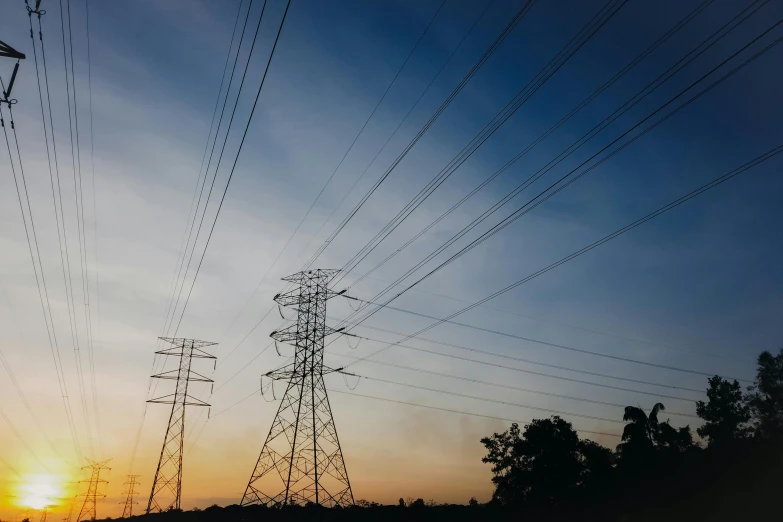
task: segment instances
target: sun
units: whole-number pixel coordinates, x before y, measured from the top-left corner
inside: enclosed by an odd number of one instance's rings
[[[40,474],[36,475],[28,475],[19,488],[19,502],[20,506],[41,510],[49,506],[57,504],[58,499],[61,495],[62,489],[58,479],[55,476],[46,474]]]

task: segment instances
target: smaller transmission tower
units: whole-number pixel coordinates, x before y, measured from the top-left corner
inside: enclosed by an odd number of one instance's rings
[[[78,496],[74,496],[71,500],[69,504],[69,508],[67,516],[62,519],[62,522],[71,522],[74,509],[74,507],[78,498]]]
[[[100,478],[101,471],[106,470],[111,470],[106,465],[111,459],[99,462],[86,458],[89,465],[81,469],[91,469],[91,476],[89,480],[80,482],[87,482],[88,486],[83,505],[77,518],[77,522],[84,520],[96,520],[97,510],[97,503],[98,499],[106,498],[104,494],[99,494],[98,489],[100,484],[107,484],[108,482]]]
[[[139,483],[136,479],[141,475],[128,475],[128,482],[124,483],[128,488],[126,494],[126,499],[124,502],[120,502],[120,504],[124,504],[122,518],[128,518],[132,516],[133,505],[138,504],[135,500],[136,493],[135,488]]]
[[[154,477],[146,511],[147,515],[152,511],[162,512],[172,508],[176,509],[180,508],[184,440],[185,436],[185,416],[186,406],[210,406],[206,403],[188,394],[189,384],[193,382],[213,383],[210,379],[191,370],[192,359],[217,359],[212,355],[201,349],[218,343],[180,338],[160,338],[160,339],[171,344],[170,348],[156,352],[158,355],[179,357],[179,363],[176,369],[151,376],[158,379],[168,379],[176,381],[174,393],[147,401],[151,403],[171,404],[172,407],[156,471]]]

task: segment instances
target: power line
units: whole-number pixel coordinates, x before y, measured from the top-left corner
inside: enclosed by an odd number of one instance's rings
[[[73,117],[72,115],[71,92],[71,82],[69,82],[68,59],[67,57],[69,46],[66,42],[65,13],[62,0],[59,0],[63,53],[63,63],[65,78],[67,103],[73,174],[76,211],[77,215],[77,235],[79,247],[80,274],[82,278],[82,289],[84,293],[84,265],[82,235],[82,213],[83,207],[80,207],[80,193],[79,188],[80,182],[76,182],[81,179],[81,170],[76,92],[75,78],[73,64],[72,44],[70,48],[71,66],[71,80],[73,84]],[[80,393],[83,404],[86,404],[80,354],[77,357],[77,372],[79,376]],[[89,423],[89,411],[83,405],[87,429],[88,443],[93,454],[94,452],[92,433]],[[70,0],[68,1],[69,29],[68,33],[71,38],[70,27]],[[76,142],[74,142],[74,118],[76,122]],[[77,341],[77,351],[81,351],[79,346]],[[75,336],[78,342],[78,329]],[[86,294],[84,294],[85,304],[87,300]],[[89,320],[85,314],[85,321]],[[84,312],[87,314],[87,307]]]
[[[495,0],[489,0],[472,25],[437,72],[430,81],[391,134],[352,185],[344,194],[338,204],[324,221],[319,229],[312,237],[303,250],[299,257],[301,257],[307,251],[314,240],[319,236],[323,229],[331,220],[334,215],[344,202],[350,193],[352,193],[358,183],[363,178],[403,125],[414,110],[418,105],[453,58],[493,4]]]
[[[100,301],[100,285],[98,263],[98,216],[97,211],[94,154],[94,143],[92,98],[91,63],[89,17],[89,1],[85,0],[85,22],[88,80],[88,104],[90,144],[91,177],[92,187],[94,252],[94,268],[96,301],[98,317],[98,332],[100,340],[101,328]],[[92,332],[92,319],[90,316],[90,334],[92,350],[91,370],[92,374],[93,405],[96,413],[96,429],[99,435],[99,444],[103,453],[100,424],[96,377],[94,354],[94,338]],[[87,254],[85,237],[85,262]],[[89,306],[90,314],[93,309]]]
[[[187,277],[206,214],[209,202],[217,177],[219,168],[231,129],[241,93],[257,39],[267,4],[265,0],[261,10],[254,36],[246,62],[237,95],[226,131],[218,160],[210,186],[190,253],[176,298],[171,309],[170,319],[167,318],[168,325],[164,329],[164,336],[168,335],[172,326],[176,311]],[[251,0],[243,28],[235,60],[218,122],[218,126],[211,149],[194,214],[187,240],[185,244],[186,250],[195,224],[196,217],[202,196],[216,144],[234,74],[252,4]],[[200,268],[207,250],[211,236],[211,231],[209,237],[202,253],[201,259],[191,284],[191,288],[182,309],[179,321],[173,333],[173,337],[176,337],[180,325]],[[158,385],[157,381],[152,389],[150,397],[155,394]],[[213,231],[219,213],[219,209],[212,227]],[[155,370],[155,361],[153,357],[153,370]],[[182,262],[184,266],[184,256]]]
[[[530,409],[560,415],[564,415],[578,417],[597,421],[623,424],[624,422],[620,420],[563,411],[506,401],[494,399],[434,388],[407,383],[403,383],[386,379],[372,377],[358,376],[362,379],[371,380],[378,382],[390,384],[420,390],[448,395],[462,398],[482,401],[502,405]]]
[[[311,266],[320,255],[345,227],[377,189],[388,177],[396,167],[432,126],[446,109],[489,58],[505,40],[511,32],[527,14],[536,0],[528,0],[524,4],[473,66],[425,124],[364,196],[360,200],[321,246],[316,251],[307,262],[304,268]]]
[[[465,357],[407,345],[401,344],[394,344],[395,347],[399,347],[423,353],[440,356],[471,363],[533,375],[559,380],[620,391],[670,399],[687,402],[694,402],[693,399],[653,392],[588,381],[524,369]],[[643,382],[643,384],[679,389],[701,393],[704,391],[652,383],[647,383]],[[357,357],[355,361],[347,366],[357,363],[370,361],[370,357]],[[487,354],[501,357],[503,356],[495,354]],[[610,376],[606,376],[610,378],[617,378]],[[386,341],[376,341],[384,343]]]
[[[560,127],[639,63],[711,4],[713,0],[705,0],[656,41],[586,98],[540,136],[526,147],[447,210],[398,248],[352,283],[354,286],[395,257],[448,216],[455,210],[505,172],[526,154]],[[370,250],[354,263],[354,267],[370,254]],[[379,240],[378,244],[390,234],[392,229]],[[606,121],[618,111],[603,120]],[[527,181],[520,186],[527,187]],[[460,167],[461,163],[454,168]]]
[[[723,175],[675,200],[587,246],[492,294],[470,305],[431,325],[420,330],[396,343],[392,343],[361,359],[367,359],[376,355],[394,345],[416,336],[437,326],[442,323],[470,310],[539,276],[599,246],[684,203],[736,176],[770,159],[783,151],[783,144],[776,147],[741,166]]]
[[[671,345],[655,341],[651,341],[630,336],[593,328],[589,328],[533,316],[510,310],[486,305],[482,305],[483,308],[494,311],[543,323],[548,323],[560,327],[619,339],[661,348],[670,349],[678,349]],[[411,289],[419,293],[466,304],[472,304],[468,300],[441,293],[433,292],[417,288]],[[704,352],[693,350],[686,350],[697,355],[728,359],[726,355]],[[375,277],[369,277],[386,284],[391,284],[391,282],[386,280]]]
[[[650,381],[591,371],[583,369],[536,361],[516,356],[498,353],[432,339],[418,336],[410,338],[426,342],[454,348],[461,350],[523,363],[603,378],[645,385],[698,393],[704,393],[704,390]],[[405,337],[410,334],[402,333],[361,324],[360,327],[384,332]],[[370,341],[387,344],[388,341],[346,333],[345,335],[353,336]],[[428,350],[425,352],[450,357],[450,354]],[[421,348],[399,344],[398,346],[414,350],[425,350]],[[561,377],[552,375],[535,373],[539,375],[559,378]],[[500,367],[520,371],[524,370],[510,367],[501,366]],[[638,390],[622,389],[631,392],[645,393]],[[683,400],[690,400],[688,399],[677,398]]]
[[[609,0],[605,5],[514,97],[484,127],[453,159],[433,178],[363,247],[342,267],[343,273],[352,270],[421,205],[425,201],[465,162],[488,140],[553,76],[588,42],[592,39],[609,20],[626,4],[628,0]]]
[[[255,110],[273,57],[290,7],[290,0],[288,0],[266,65],[244,132],[234,159],[233,164],[216,213],[208,236],[187,297],[184,305],[175,331],[175,335],[178,330],[185,312],[186,307],[195,285],[196,278],[199,272],[205,256],[221,210],[241,152]],[[216,175],[222,156],[222,151],[215,171]],[[240,91],[245,79],[244,74],[240,86]],[[233,112],[231,120],[233,122]]]
[[[12,385],[34,423],[38,431],[42,436],[54,454],[64,460],[55,447],[34,412],[22,388],[17,379],[14,371],[1,348],[0,351],[0,363],[4,368]],[[8,302],[6,292],[4,287],[0,286],[4,298]],[[14,323],[18,324],[14,317]]]
[[[396,400],[392,399],[374,396],[341,390],[337,390],[327,389],[331,393],[337,393],[398,404],[411,406],[464,415],[495,420],[499,420],[509,422],[525,424],[531,422],[531,419],[525,420],[518,420],[469,412],[458,410],[427,405],[412,402]],[[588,434],[606,436],[619,438],[621,435],[610,433],[579,429],[575,429],[575,431]]]
[[[763,2],[725,33],[719,34],[754,5],[749,6],[737,15],[654,80],[628,101],[566,149],[555,158],[515,188],[417,264],[375,296],[372,300],[376,300],[458,240],[572,153],[669,79],[762,7]],[[596,157],[708,76],[750,45],[763,36],[765,32],[671,99],[564,176],[510,216],[505,217],[506,224],[500,223],[494,226],[498,231],[520,217],[515,215],[553,187],[591,161]],[[590,171],[673,115],[722,81],[724,77],[672,111],[665,116],[584,171],[579,176],[583,175]],[[494,233],[491,229],[434,271],[436,271],[458,257]],[[462,200],[441,215],[440,219],[448,215],[467,198]],[[721,35],[704,48],[698,50],[717,35]],[[544,199],[522,214],[523,215],[545,200]],[[507,166],[522,156],[518,155]],[[689,57],[688,61],[682,64]]]
[[[438,8],[432,16],[428,23],[404,61],[396,73],[351,143],[306,212],[297,225],[276,257],[267,269],[251,294],[226,330],[226,333],[231,330],[235,323],[244,312],[248,305],[252,300],[266,279],[270,272],[278,262],[283,254],[310,214],[318,201],[353,148],[391,89],[394,84],[434,22],[447,0],[442,0]]]
[[[7,468],[19,478],[20,478],[21,480],[22,476],[14,467],[9,464],[7,460],[0,456],[0,462],[2,462],[6,467]]]
[[[17,137],[10,103],[8,108],[11,127],[14,133],[17,154],[19,162],[19,174],[21,178],[30,219],[29,227],[25,212],[18,178],[14,162],[7,130],[2,112],[2,104],[0,104],[0,125],[3,129],[8,155],[21,213],[29,251],[36,281],[41,307],[45,322],[50,350],[52,354],[61,395],[77,458],[81,460],[81,452],[68,397],[67,384],[65,380],[57,339],[51,312],[51,308],[37,238],[33,216],[29,200],[21,155],[19,150]],[[4,84],[0,78],[0,85],[5,93],[6,90]]]
[[[21,435],[5,412],[0,407],[0,415],[6,423],[14,435],[24,447],[33,457],[41,466],[45,471],[49,472],[49,469],[35,452],[28,444],[26,439],[23,437]]]
[[[197,278],[218,220],[226,195],[234,174],[236,166],[249,130],[250,125],[274,55],[290,6],[290,0],[288,0],[273,44],[265,67],[264,72],[241,139],[222,195],[219,203],[202,253],[194,274],[189,291],[182,309],[174,334],[176,335],[183,318]],[[217,174],[221,162],[226,141],[228,136],[228,131],[215,170],[215,179]],[[241,90],[245,79],[246,67],[239,89]],[[233,120],[236,104],[229,123],[229,130]],[[251,55],[253,48],[251,45]],[[212,188],[209,189],[211,194]]]
[[[354,216],[374,192],[386,179],[407,154],[424,135],[489,58],[524,17],[535,2],[535,0],[527,0],[491,44],[484,52],[440,106],[404,149],[397,158],[362,198],[361,200],[330,236],[304,265],[305,269],[313,263]],[[243,338],[240,344],[262,323],[263,317]],[[437,73],[414,106],[418,103],[443,69]],[[265,316],[275,307],[272,306]],[[330,220],[331,216],[324,224]]]
[[[517,210],[425,275],[385,302],[386,305],[403,294],[408,290],[484,241],[559,192],[647,133],[713,88],[777,45],[783,38],[779,38],[758,52],[664,116],[600,160],[581,172],[574,178],[561,185],[560,184],[583,166],[622,138],[682,95],[783,22],[780,20],[689,86],[653,112],[580,165],[566,174]],[[365,315],[362,321],[376,313],[383,307],[379,307]]]
[[[670,365],[664,365],[593,351],[541,340],[491,329],[456,321],[448,320],[444,320],[445,323],[501,336],[525,341],[564,350],[636,364],[640,364],[657,368],[684,373],[711,377],[716,374],[712,372],[706,372]],[[434,316],[397,307],[386,305],[385,308],[424,318],[436,320],[442,319]],[[382,304],[353,297],[342,294],[343,297],[364,303],[381,306]],[[723,378],[735,380],[748,383],[753,381],[752,379],[723,376]]]
[[[210,127],[205,145],[198,176],[195,187],[178,256],[178,262],[175,268],[175,276],[172,282],[171,295],[162,328],[162,335],[165,335],[177,286],[193,227],[188,225],[191,221],[191,212],[193,212],[192,220],[194,224],[199,205],[194,206],[201,182],[201,172],[204,168],[204,164],[209,146],[220,100],[228,69],[228,65],[231,60],[232,50],[240,17],[243,0],[240,0],[229,47],[227,53],[220,86],[217,94]],[[249,18],[253,0],[249,0],[241,37],[238,44],[231,76],[225,95],[223,105],[223,111],[226,105],[234,73],[240,52],[245,29]],[[147,412],[148,404],[145,400],[142,416],[137,431],[131,455],[131,460],[129,471],[132,471],[133,466]],[[155,374],[155,371],[158,355],[153,356],[153,362],[150,375]],[[148,382],[148,389],[144,399],[149,398],[153,381],[151,377]],[[214,138],[216,142],[220,126],[219,122]],[[206,181],[208,167],[204,172],[204,181]],[[157,339],[155,346],[159,346],[161,340]],[[221,110],[221,121],[223,113]]]
[[[326,389],[330,393],[335,393],[382,401],[392,403],[417,407],[458,414],[495,420],[499,420],[524,424],[528,423],[533,419],[520,420],[475,413],[440,407],[374,396],[348,391],[332,389]],[[226,412],[238,405],[246,401],[259,392],[255,391],[212,416],[213,417]],[[576,432],[620,438],[620,435],[610,433],[579,429],[575,429]]]
[[[69,324],[74,351],[81,395],[82,405],[85,412],[85,420],[88,432],[90,428],[87,419],[87,406],[79,352],[77,320],[73,298],[69,259],[67,248],[67,235],[65,227],[65,220],[61,206],[58,213],[57,199],[54,186],[54,175],[52,167],[52,158],[50,154],[49,139],[46,120],[37,51],[35,43],[32,19],[34,13],[38,21],[38,32],[44,63],[44,73],[46,77],[41,18],[43,11],[31,9],[26,1],[31,41],[33,50],[34,61],[44,135],[52,199],[56,223],[63,282],[66,294],[66,303],[69,315]],[[54,148],[55,168],[57,172],[57,178],[58,194],[60,189],[59,176],[59,169],[57,165],[56,146],[54,135],[53,119],[51,122],[52,144]],[[48,76],[46,82],[46,96],[49,113],[51,118],[51,103],[48,86]],[[61,226],[63,236],[65,236],[65,252],[63,248],[63,240],[61,236]],[[40,430],[48,442],[49,440],[45,430]],[[66,277],[66,266],[68,273]]]
[[[327,219],[323,221],[322,225],[304,249],[306,252],[315,237],[317,237],[345,200],[348,194],[352,192],[359,180],[363,177],[403,124],[424,96],[429,90],[445,68],[477,25],[494,1],[490,0],[470,28],[432,79],[422,92],[384,144],[344,196]],[[382,97],[360,130],[353,142],[332,174],[337,171],[379,106],[416,49],[440,10],[439,8],[401,66],[388,86]],[[251,329],[227,355],[223,357],[219,365],[224,363],[247,339],[258,327],[275,307],[274,304]],[[224,331],[223,338],[228,333],[241,315],[260,287],[269,272],[268,270],[264,277],[228,328]],[[277,263],[276,259],[272,266]]]
[[[243,25],[229,79],[219,116],[216,120],[217,109],[220,104],[220,94],[224,83],[241,10],[241,2],[235,23],[232,38],[224,67],[223,75],[216,102],[199,172],[203,169],[204,173],[203,181],[199,174],[191,205],[195,202],[195,208],[192,220],[190,218],[190,210],[188,221],[190,225],[186,227],[186,240],[183,236],[184,251],[181,255],[181,260],[176,270],[174,291],[172,294],[164,323],[163,335],[167,334],[173,320],[187,275],[209,201],[209,196],[204,204],[204,208],[198,230],[194,239],[187,267],[185,269],[185,260],[203,195],[205,186],[221,127],[243,43],[244,37],[252,7],[252,0],[250,0]],[[266,1],[264,1],[259,18],[251,48],[246,60],[243,76],[243,81],[247,71],[266,7]],[[223,148],[230,132],[234,114],[243,87],[241,85],[237,93],[231,120],[226,131],[226,135]],[[215,120],[218,124],[215,133],[214,138],[210,139]],[[186,271],[182,276],[181,283],[177,286],[183,267]],[[217,176],[217,167],[213,178],[212,187]],[[209,157],[207,161],[207,153],[209,149]],[[200,182],[201,190],[197,189]],[[213,144],[210,149],[210,140]]]
[[[593,399],[583,396],[579,397],[508,385],[496,382],[492,382],[429,370],[386,362],[374,360],[368,360],[367,362],[392,368],[394,368],[441,377],[510,390],[581,402],[620,408],[624,408],[626,404],[615,403]],[[692,418],[698,418],[695,415],[677,412],[672,412],[667,410],[667,414]],[[352,359],[357,359],[359,358],[345,354],[339,354],[331,353],[331,355]],[[361,378],[373,380],[379,380],[372,377],[366,376],[361,376]],[[408,384],[389,382],[392,384],[399,384],[405,386]]]
[[[577,140],[546,165],[519,185],[491,207],[404,274],[399,277],[384,290],[378,293],[372,300],[376,300],[447,248],[488,217],[580,147],[656,89],[751,16],[767,2],[762,3],[758,1],[744,9],[733,18],[704,40],[630,99]],[[425,231],[449,214],[471,196],[472,192],[449,209],[424,230]],[[636,127],[633,127],[568,174],[570,175]],[[526,152],[526,148],[496,173],[496,175],[519,159]],[[658,109],[659,111],[689,89],[686,89]],[[658,112],[654,111],[646,119]],[[663,119],[675,113],[677,109]],[[481,184],[474,190],[480,190]],[[634,138],[642,137],[643,133]],[[707,73],[702,79],[711,74]],[[631,143],[627,142],[623,147]],[[728,27],[735,22],[734,26]],[[637,126],[645,121],[642,120]],[[402,247],[408,246],[409,242]]]

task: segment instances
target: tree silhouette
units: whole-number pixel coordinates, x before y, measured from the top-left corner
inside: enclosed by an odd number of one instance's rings
[[[716,375],[708,380],[709,386],[707,390],[707,402],[697,401],[696,412],[699,417],[705,421],[704,425],[696,429],[697,433],[708,442],[709,447],[720,446],[745,439],[751,431],[747,425],[751,418],[750,408],[746,402],[739,382],[735,380],[731,382]]]
[[[756,436],[763,439],[778,438],[783,436],[783,347],[778,355],[774,356],[766,351],[759,355],[758,360],[757,376],[754,385],[748,388],[747,402],[753,417]]]
[[[677,429],[671,426],[668,421],[659,424],[655,437],[656,450],[665,451],[671,454],[681,454],[698,447],[694,442],[689,426],[681,427]]]
[[[539,507],[554,506],[574,497],[577,489],[598,477],[602,477],[611,472],[613,460],[611,451],[591,441],[581,441],[570,423],[557,416],[547,419],[537,419],[528,424],[522,434],[518,425],[514,424],[505,432],[481,439],[488,452],[481,461],[492,464],[493,480],[496,488],[492,499],[502,505],[513,506],[525,502],[530,505]]]
[[[628,406],[624,409],[623,421],[627,422],[621,438],[621,442],[617,447],[617,452],[624,461],[644,461],[652,458],[655,447],[655,442],[659,429],[658,413],[666,408],[662,403],[656,403],[648,415],[640,407]]]

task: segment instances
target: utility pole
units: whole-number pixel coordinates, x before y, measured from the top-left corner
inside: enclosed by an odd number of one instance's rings
[[[288,380],[287,387],[242,500],[241,505],[260,504],[272,506],[313,503],[330,507],[352,505],[354,501],[324,382],[324,375],[343,370],[324,367],[323,360],[325,335],[340,332],[325,325],[327,299],[342,294],[329,290],[328,285],[339,270],[312,270],[298,273],[282,279],[299,286],[288,292],[276,295],[274,299],[280,305],[294,308],[298,313],[296,323],[282,330],[271,332],[273,340],[292,344],[295,348],[295,362],[265,374],[274,380]]]
[[[201,349],[218,343],[180,338],[160,338],[160,339],[171,344],[170,348],[155,353],[160,355],[179,357],[179,364],[177,369],[153,375],[152,378],[176,380],[175,393],[146,401],[152,403],[171,404],[172,407],[146,511],[147,515],[152,511],[162,512],[172,508],[180,509],[184,438],[185,434],[185,416],[186,406],[208,406],[210,405],[188,394],[188,390],[190,382],[201,382],[212,383],[212,380],[192,370],[191,365],[193,359],[212,359],[216,361],[216,357]]]
[[[135,491],[135,486],[138,485],[137,478],[141,475],[128,475],[128,481],[123,484],[128,486],[126,501],[119,503],[124,505],[122,518],[128,518],[132,516],[133,505],[138,504],[134,497],[138,494]]]
[[[103,470],[111,470],[106,465],[111,459],[99,462],[86,458],[89,464],[81,469],[91,469],[91,476],[89,480],[80,482],[87,482],[88,486],[83,505],[77,518],[77,522],[84,520],[96,521],[97,511],[97,500],[106,496],[98,493],[99,484],[108,484],[106,480],[100,479],[100,472]]]

